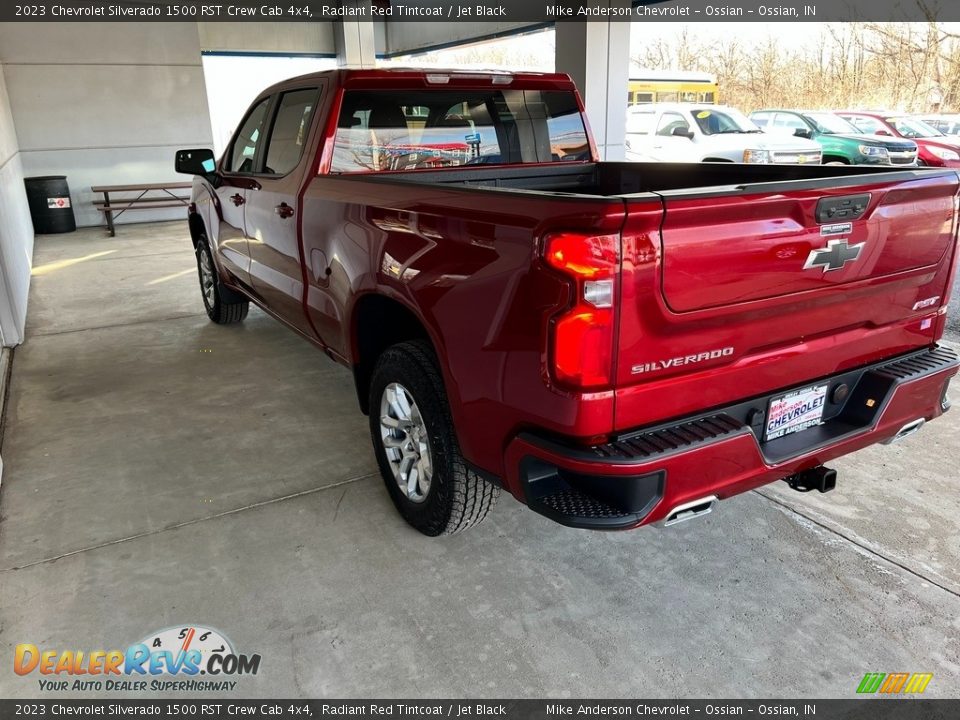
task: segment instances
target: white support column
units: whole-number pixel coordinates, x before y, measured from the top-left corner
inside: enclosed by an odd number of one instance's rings
[[[557,22],[555,39],[556,53],[555,66],[557,72],[564,72],[571,76],[583,97],[590,125],[602,160],[622,160],[625,156],[625,137],[630,55],[630,21],[592,21],[588,22]],[[629,0],[607,0],[606,5],[613,7],[629,6]]]
[[[339,67],[371,68],[375,66],[376,56],[374,24],[370,19],[370,0],[345,0],[344,5],[366,6],[367,10],[364,20],[352,20],[348,17],[334,23],[334,31],[337,50],[337,58]]]

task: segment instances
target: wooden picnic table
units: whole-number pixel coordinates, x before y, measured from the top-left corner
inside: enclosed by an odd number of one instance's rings
[[[104,213],[110,237],[115,236],[114,219],[127,210],[149,209],[184,206],[188,205],[190,198],[174,193],[178,190],[190,189],[192,185],[191,181],[180,182],[91,186],[92,193],[103,193],[103,201],[94,201],[94,206]],[[110,193],[134,193],[139,193],[135,198],[115,198],[111,200]],[[145,197],[152,192],[162,193],[159,197]]]

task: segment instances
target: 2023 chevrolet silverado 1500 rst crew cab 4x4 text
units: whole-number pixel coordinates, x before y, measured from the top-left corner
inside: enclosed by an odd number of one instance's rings
[[[368,413],[376,457],[392,500],[411,525],[430,535],[455,532],[481,521],[502,488],[541,514],[575,527],[619,529],[696,517],[722,499],[782,478],[799,488],[830,488],[834,479],[823,463],[863,447],[909,433],[948,409],[947,382],[957,371],[957,356],[939,345],[956,254],[958,175],[951,170],[771,165],[598,162],[575,87],[565,75],[341,69],[302,77],[269,88],[255,101],[219,162],[209,150],[179,150],[177,170],[196,174],[189,220],[206,310],[215,323],[239,321],[252,301],[352,370],[362,411]]]

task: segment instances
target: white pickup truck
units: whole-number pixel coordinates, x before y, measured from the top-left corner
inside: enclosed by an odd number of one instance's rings
[[[814,141],[799,137],[767,135],[740,111],[726,106],[664,103],[632,106],[627,113],[626,139],[627,159],[636,161],[768,163],[789,164],[821,164],[822,148]]]

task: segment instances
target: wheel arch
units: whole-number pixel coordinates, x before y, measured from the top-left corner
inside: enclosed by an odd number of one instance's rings
[[[425,340],[440,360],[438,346],[420,315],[406,304],[396,298],[377,292],[370,292],[359,297],[352,308],[350,321],[352,348],[352,365],[357,396],[362,412],[369,414],[369,387],[374,368],[379,357],[387,348],[398,343],[411,340]]]
[[[821,162],[822,164],[833,163],[841,163],[847,165],[851,164],[850,160],[846,157],[842,155],[830,153],[825,153],[822,155]]]
[[[190,212],[188,215],[188,223],[190,231],[191,239],[194,250],[196,250],[200,237],[206,236],[206,228],[203,220],[197,212]]]

